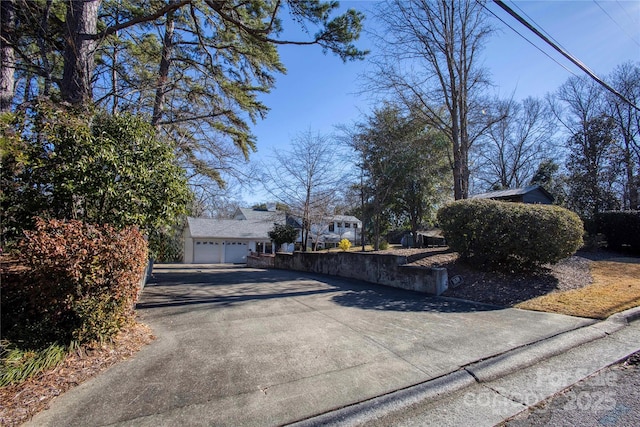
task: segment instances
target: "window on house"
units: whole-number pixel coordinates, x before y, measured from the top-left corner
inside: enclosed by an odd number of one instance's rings
[[[350,228],[351,224],[349,223],[345,223],[345,228]]]
[[[354,227],[352,228],[358,228],[358,224],[356,223],[354,223]]]
[[[335,229],[334,224],[335,223],[330,223],[328,228],[329,232],[334,232]]]
[[[338,228],[342,228],[342,223],[340,222],[338,222],[337,225]]]

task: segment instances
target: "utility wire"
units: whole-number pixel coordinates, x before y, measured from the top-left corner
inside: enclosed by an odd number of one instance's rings
[[[539,24],[518,5],[517,2],[512,1],[513,6],[519,10],[522,15],[528,19],[528,21],[539,28],[541,32],[542,32],[548,37],[556,43],[557,45],[566,50],[566,48],[547,31]]]
[[[556,44],[514,11],[501,0],[493,0],[496,4],[543,40],[577,66],[593,79],[605,88],[635,109],[640,111],[640,107],[637,106],[616,90],[600,78],[584,64],[579,60]]]
[[[497,15],[490,9],[486,7],[483,3],[479,1],[479,4],[492,15],[517,34],[523,39],[550,59],[571,74],[577,77],[576,73],[575,73],[569,68],[554,58],[548,53],[546,52],[530,40],[528,39],[521,33]]]
[[[593,0],[594,3],[608,16],[610,20],[616,24],[616,26],[622,30],[636,45],[640,46],[640,43],[619,24],[596,0]]]

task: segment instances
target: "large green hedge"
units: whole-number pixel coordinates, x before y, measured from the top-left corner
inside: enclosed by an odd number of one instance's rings
[[[597,215],[595,219],[595,225],[596,231],[605,235],[607,242],[607,246],[612,249],[620,249],[627,244],[632,250],[640,250],[640,211],[635,210],[633,211],[612,211],[602,212]]]
[[[438,213],[438,220],[450,247],[471,263],[483,268],[503,270],[516,270],[531,269],[546,263],[554,263],[575,253],[582,246],[583,223],[575,213],[557,206],[513,203],[481,199],[468,199],[454,202],[440,209]]]

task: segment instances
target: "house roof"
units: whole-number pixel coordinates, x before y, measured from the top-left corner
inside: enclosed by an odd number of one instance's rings
[[[334,221],[339,222],[343,222],[356,223],[361,221],[356,217],[354,216],[345,215],[336,215],[331,218]]]
[[[192,218],[187,218],[189,231],[192,238],[211,238],[234,239],[246,239],[269,240],[268,233],[273,229],[274,223],[261,220],[237,220],[229,219],[225,220],[206,218]]]
[[[542,187],[538,185],[532,185],[527,187],[512,189],[502,190],[484,193],[479,194],[471,196],[471,198],[479,198],[490,199],[505,198],[522,195],[535,191],[540,191],[551,200],[553,200],[553,196],[549,193]]]
[[[284,224],[286,220],[286,213],[283,211],[270,211],[258,210],[247,208],[238,208],[235,214],[235,219],[246,220],[267,221],[272,224],[278,222],[276,223]]]

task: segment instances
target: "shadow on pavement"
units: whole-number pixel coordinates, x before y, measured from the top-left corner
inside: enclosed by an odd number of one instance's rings
[[[247,294],[228,295],[224,296],[218,295],[207,296],[189,295],[173,295],[169,293],[159,294],[154,294],[154,297],[159,297],[163,300],[157,301],[141,302],[137,304],[136,308],[140,310],[163,307],[173,307],[204,304],[209,304],[223,307],[246,301],[265,300],[281,298],[307,296],[317,294],[337,292],[335,289],[316,289],[314,290],[293,292],[273,293]]]
[[[412,312],[440,312],[444,313],[461,312],[474,312],[500,310],[505,309],[502,307],[477,303],[449,298],[444,298],[426,295],[410,291],[386,292],[381,292],[376,288],[380,285],[371,285],[377,287],[373,289],[351,290],[337,295],[332,298],[334,302],[342,306],[351,307],[369,310],[378,310]]]
[[[225,307],[244,302],[285,298],[308,297],[316,295],[333,294],[325,298],[338,306],[358,308],[365,310],[379,310],[413,312],[473,312],[501,310],[503,307],[450,298],[436,297],[416,292],[379,285],[356,280],[324,275],[282,270],[236,269],[203,269],[194,267],[177,272],[167,269],[155,271],[145,290],[144,296],[136,307],[141,310],[156,308],[206,305],[218,307]]]

